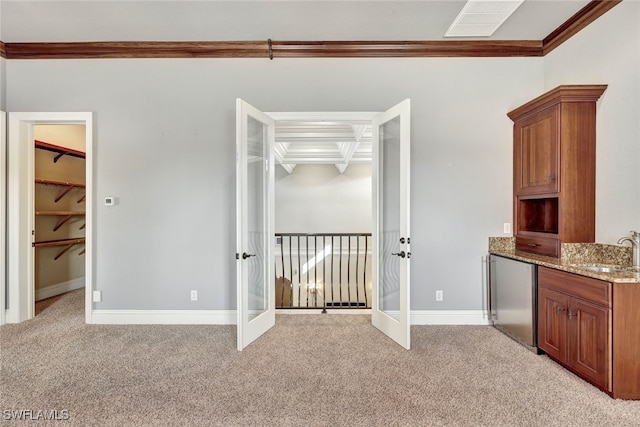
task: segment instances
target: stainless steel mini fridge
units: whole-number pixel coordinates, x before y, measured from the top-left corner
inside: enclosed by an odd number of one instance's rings
[[[539,353],[537,346],[537,270],[536,265],[491,254],[489,258],[489,307],[490,319],[495,327],[521,343],[534,352]]]

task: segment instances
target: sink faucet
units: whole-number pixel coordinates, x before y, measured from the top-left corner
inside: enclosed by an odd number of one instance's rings
[[[623,237],[619,239],[617,243],[621,244],[626,241],[631,242],[633,249],[633,256],[632,254],[633,262],[633,267],[640,268],[640,233],[636,231],[631,231],[631,237]]]

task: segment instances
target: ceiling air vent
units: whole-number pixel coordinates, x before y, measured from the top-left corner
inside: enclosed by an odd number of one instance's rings
[[[453,22],[445,34],[445,37],[487,37],[492,35],[521,4],[525,0],[467,0],[467,2]]]

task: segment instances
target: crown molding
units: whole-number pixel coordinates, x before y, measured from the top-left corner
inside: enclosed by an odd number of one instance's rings
[[[285,58],[340,57],[494,57],[517,56],[542,56],[542,43],[538,41],[251,41],[209,42],[88,42],[54,43],[6,43],[7,59],[76,59],[99,58]]]
[[[542,40],[543,48],[543,55],[547,54],[563,43],[574,35],[621,2],[623,0],[593,0],[546,37]]]
[[[544,56],[621,2],[623,0],[593,0],[541,41],[531,40],[492,41],[484,40],[404,41],[271,41],[230,41],[112,42],[0,43],[0,56],[9,59],[75,59],[110,58],[309,58],[329,58],[366,57],[372,58],[395,57],[529,57]]]
[[[80,59],[103,58],[229,58],[240,57],[249,58],[268,57],[269,50],[267,41],[211,41],[207,42],[79,42],[33,43],[6,43],[7,59]]]
[[[301,58],[324,57],[338,58],[345,57],[500,57],[523,56],[542,56],[542,43],[538,41],[332,41],[312,42],[274,41],[272,45],[273,58]]]

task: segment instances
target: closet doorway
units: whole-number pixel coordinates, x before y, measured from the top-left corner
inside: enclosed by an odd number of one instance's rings
[[[92,296],[93,180],[93,129],[92,112],[60,113],[31,112],[27,113],[8,113],[7,229],[7,277],[5,322],[16,323],[33,318],[36,298],[79,287],[84,283],[85,291],[85,322],[91,324]],[[84,162],[84,173],[66,182],[74,185],[61,185],[66,180],[61,176],[51,175],[44,177],[36,175],[36,156],[48,159],[54,166],[73,157]],[[67,147],[65,143],[40,141],[43,148],[36,148],[36,132],[50,131],[52,126],[69,126],[76,131],[84,131],[84,158],[78,157],[83,151],[77,147]],[[52,256],[49,262],[54,263],[73,256],[72,261],[76,270],[64,279],[52,273],[55,268],[36,271],[36,250],[39,258]],[[39,205],[43,210],[36,210],[36,192],[52,195],[54,200],[52,204]],[[42,282],[44,290],[36,288],[36,274]],[[70,203],[68,207],[60,207],[62,203]],[[84,190],[84,199],[79,195]],[[36,178],[43,180],[36,184]],[[59,263],[56,268],[62,270]]]
[[[34,274],[35,316],[45,309],[62,294],[85,287],[85,255],[86,171],[86,127],[82,124],[38,124],[33,126],[34,148],[34,252]]]

